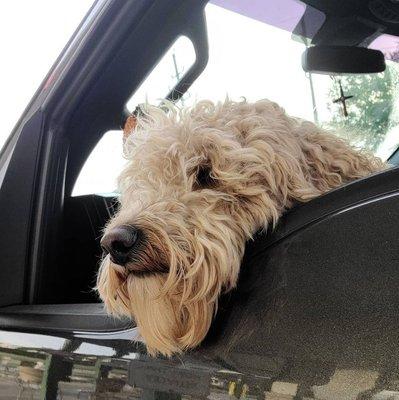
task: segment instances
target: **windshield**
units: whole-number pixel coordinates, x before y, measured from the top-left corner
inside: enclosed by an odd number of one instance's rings
[[[209,61],[207,67],[180,101],[181,105],[189,105],[198,100],[207,99],[220,102],[227,96],[234,100],[244,97],[249,101],[268,98],[282,105],[289,114],[313,121],[348,139],[354,145],[371,151],[385,160],[395,151],[399,143],[398,86],[399,74],[398,65],[395,61],[399,60],[399,38],[383,34],[369,42],[369,47],[382,50],[387,58],[387,70],[381,74],[334,76],[304,73],[300,58],[313,36],[320,33],[320,28],[326,21],[325,15],[320,11],[293,0],[283,0],[268,2],[261,0],[212,0],[206,7],[206,14],[209,43]],[[171,49],[143,83],[139,91],[142,98],[147,98],[151,101],[165,97],[176,82],[176,71],[186,71],[188,63],[183,51],[175,51]],[[168,81],[162,85],[155,85],[161,76]],[[133,110],[138,102],[130,100],[128,109]],[[168,63],[174,68],[165,68]]]
[[[238,99],[243,96],[252,101],[263,98],[268,98],[281,104],[289,114],[313,121],[347,138],[355,145],[371,151],[386,160],[397,147],[399,142],[398,88],[399,78],[399,71],[397,62],[387,60],[387,70],[383,73],[377,74],[334,76],[304,73],[301,64],[301,57],[307,44],[291,33],[304,13],[305,6],[293,1],[270,2],[269,13],[258,13],[260,2],[265,10],[267,2],[252,0],[246,3],[245,16],[238,6],[243,2],[233,1],[214,0],[213,3],[221,4],[228,3],[232,11],[215,4],[208,4],[206,8],[210,51],[208,66],[183,99],[186,103],[205,98],[213,100],[221,100],[227,95],[234,99]],[[386,54],[394,60],[399,60],[399,53],[394,54],[397,43],[386,36],[378,39],[370,47],[384,47]],[[323,22],[323,16],[317,11],[312,29]],[[352,96],[343,102],[338,100],[341,96],[341,88],[345,97]],[[294,6],[289,8],[288,3]]]

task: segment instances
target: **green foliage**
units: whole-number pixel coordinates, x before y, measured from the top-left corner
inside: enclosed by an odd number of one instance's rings
[[[332,85],[329,92],[329,98],[331,102],[330,109],[332,117],[327,127],[338,131],[345,132],[345,136],[354,144],[360,147],[375,151],[384,139],[388,130],[399,123],[399,118],[395,117],[394,109],[399,80],[399,73],[397,63],[389,63],[385,72],[378,74],[352,75],[344,76],[340,78],[343,90],[345,95],[351,95],[355,96],[347,101],[348,118],[343,115],[342,106],[340,103],[332,104],[332,100],[340,98],[339,84],[337,79],[332,80]]]

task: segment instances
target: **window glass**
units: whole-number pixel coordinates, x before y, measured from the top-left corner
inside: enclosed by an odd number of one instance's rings
[[[186,97],[186,104],[200,99],[221,100],[227,95],[234,100],[239,100],[243,95],[249,102],[267,97],[283,106],[289,114],[313,121],[348,139],[355,145],[372,151],[384,159],[388,158],[399,144],[399,130],[398,97],[399,71],[397,62],[399,58],[399,41],[385,36],[373,42],[370,47],[382,49],[388,60],[386,72],[378,74],[335,76],[305,73],[302,68],[301,57],[306,47],[307,41],[292,33],[298,33],[298,23],[305,9],[300,3],[290,0],[266,3],[255,0],[250,0],[244,4],[233,0],[213,0],[206,8],[210,53],[207,67],[201,76],[195,81]],[[313,12],[309,14],[307,30],[314,33],[323,21],[321,14]],[[354,96],[346,100],[347,116],[344,115],[343,104],[337,100],[340,96],[340,85],[345,96]],[[268,8],[268,13],[259,10]]]
[[[72,196],[77,196],[91,194],[107,194],[114,193],[117,188],[117,176],[122,169],[125,161],[122,155],[123,136],[122,131],[110,131],[105,133],[91,153],[83,167],[80,173],[73,189]]]
[[[16,123],[50,68],[92,4],[93,0],[72,1],[68,0],[38,0],[36,1],[0,1],[0,8],[1,21],[0,30],[2,58],[0,65],[0,107],[1,111],[0,128],[0,150]]]
[[[318,11],[307,8],[305,22],[301,22],[305,14],[305,5],[293,0],[281,0],[277,2],[265,2],[261,0],[212,0],[206,7],[206,14],[210,53],[207,67],[185,95],[179,105],[189,105],[200,99],[223,100],[227,95],[234,100],[239,100],[244,96],[250,101],[267,98],[277,102],[291,115],[314,121],[348,139],[355,145],[369,150],[386,160],[399,145],[399,102],[398,98],[399,76],[398,64],[399,50],[397,38],[384,35],[372,42],[370,47],[381,49],[387,58],[387,68],[384,73],[359,75],[333,76],[305,73],[302,68],[301,57],[309,41],[302,38],[305,32],[307,37],[312,37],[324,21],[324,15]],[[127,107],[132,112],[138,104],[148,101],[156,105],[167,95],[195,61],[195,51],[190,40],[182,35],[165,54],[129,101]],[[74,194],[113,191],[116,187],[116,178],[122,166],[122,142],[119,135],[105,135],[108,144],[99,144],[88,161],[77,183]],[[345,116],[342,102],[336,101],[340,96],[341,87],[345,96],[353,96],[346,100],[347,117]],[[104,160],[114,160],[105,164]]]
[[[133,95],[127,103],[127,108],[130,112],[134,111],[137,105],[147,102],[153,104],[157,104],[168,95],[185,74],[195,62],[195,51],[191,40],[184,36],[180,36],[165,54],[159,62]]]
[[[122,131],[110,131],[105,134],[91,153],[80,173],[73,189],[72,196],[77,196],[89,194],[107,194],[114,193],[117,188],[117,177],[122,169],[125,162],[123,158],[122,145]],[[159,62],[133,95],[127,103],[127,109],[132,113],[139,104],[147,102],[154,104],[158,104],[162,99],[166,97],[195,62],[195,51],[192,43],[186,36],[180,36],[168,50]]]

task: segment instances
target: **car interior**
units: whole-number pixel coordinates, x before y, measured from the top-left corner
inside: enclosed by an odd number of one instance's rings
[[[73,195],[75,185],[91,153],[106,132],[120,131],[126,118],[138,104],[129,109],[126,105],[179,36],[189,38],[195,50],[195,62],[168,87],[169,93],[157,93],[157,96],[188,104],[196,97],[189,92],[198,88],[217,71],[212,55],[212,10],[251,19],[258,30],[266,26],[282,32],[303,52],[310,46],[368,47],[383,34],[396,40],[399,33],[399,3],[389,0],[374,0],[365,5],[362,0],[349,0],[344,4],[328,0],[304,0],[296,12],[297,2],[288,0],[281,3],[281,9],[265,12],[264,20],[255,19],[256,9],[236,10],[221,0],[214,0],[207,5],[206,1],[168,2],[154,1],[152,7],[144,9],[143,2],[138,1],[134,7],[110,8],[106,11],[116,22],[112,27],[100,21],[91,35],[97,38],[97,48],[88,47],[80,54],[75,67],[64,78],[65,90],[32,122],[51,133],[46,140],[37,137],[37,144],[46,148],[39,161],[22,157],[17,147],[9,166],[10,171],[22,162],[28,172],[30,163],[40,163],[43,173],[35,178],[38,189],[35,199],[35,222],[24,228],[29,232],[30,252],[17,261],[15,251],[1,255],[15,270],[5,270],[14,294],[4,291],[0,299],[0,326],[5,327],[25,327],[72,330],[110,330],[125,327],[127,321],[109,323],[102,313],[98,298],[93,289],[102,252],[100,242],[103,227],[118,208],[118,194],[95,192]],[[302,332],[286,340],[293,346],[304,338],[323,334],[313,332],[309,321],[320,315],[334,315],[326,330],[335,323],[349,330],[359,321],[347,322],[356,307],[368,312],[369,330],[378,325],[376,314],[381,313],[394,324],[390,304],[398,304],[396,260],[398,250],[396,224],[392,223],[399,215],[397,203],[399,176],[399,155],[396,143],[386,156],[392,166],[385,171],[349,184],[308,203],[296,206],[286,213],[274,231],[260,233],[247,247],[238,289],[226,298],[214,326],[213,335],[217,338],[217,327],[224,325],[223,333],[234,341],[243,325],[245,309],[257,310],[260,305],[277,310],[282,289],[289,305],[279,318],[280,327],[289,325],[292,332]],[[321,79],[314,74],[319,67],[308,58],[308,73],[298,69],[315,95],[318,85],[327,93],[332,82],[342,88],[333,66]],[[323,103],[317,116],[310,102],[304,117],[322,121],[328,110],[325,99],[320,95],[316,107]],[[265,43],[262,52],[268,54],[270,65],[282,63],[275,43]],[[15,177],[6,175],[1,191],[3,198],[13,191],[10,200],[26,195],[16,192],[11,184]],[[358,60],[348,58],[338,63],[343,72],[357,72]],[[271,344],[283,341],[286,335],[282,329],[269,340]],[[370,60],[370,73],[377,66],[366,54],[361,64]],[[383,134],[379,143],[370,145],[373,151],[385,144]],[[384,60],[394,65],[393,53],[387,52]],[[17,143],[23,143],[23,131],[32,128],[24,125]],[[253,324],[265,319],[254,312]],[[246,76],[235,76],[245,87]],[[289,88],[285,88],[280,103],[288,96]],[[10,232],[10,239],[20,234],[18,230]],[[284,75],[269,78],[282,82]],[[288,27],[282,15],[290,15]],[[304,343],[300,351],[307,352],[308,344]],[[270,97],[265,84],[263,97]],[[23,149],[29,149],[31,142],[27,141]],[[154,21],[164,21],[161,25],[154,26]],[[276,86],[276,98],[282,89]],[[346,316],[336,310],[347,310]],[[255,294],[248,298],[249,289]],[[59,319],[48,316],[63,315]]]

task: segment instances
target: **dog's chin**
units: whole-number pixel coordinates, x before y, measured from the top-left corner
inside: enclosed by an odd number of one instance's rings
[[[190,302],[183,304],[179,295],[178,290],[174,293],[163,293],[167,278],[164,274],[154,274],[140,277],[133,275],[128,276],[126,287],[130,306],[130,310],[146,343],[148,351],[151,355],[161,354],[169,356],[175,353],[180,353],[199,344],[204,338],[210,326],[214,310],[214,304],[203,299]]]
[[[217,302],[204,298],[182,304],[181,297],[181,292],[179,288],[174,288],[172,292],[165,292],[168,274],[155,272],[149,273],[126,272],[126,268],[112,263],[108,260],[103,261],[98,278],[97,289],[109,313],[119,317],[126,316],[135,320],[140,333],[146,344],[149,355],[161,354],[167,356],[182,352],[199,345],[204,338],[210,327]]]

